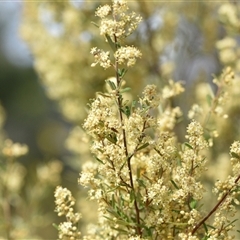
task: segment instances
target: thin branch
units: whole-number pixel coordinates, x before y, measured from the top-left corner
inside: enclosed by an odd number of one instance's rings
[[[235,186],[232,187],[226,192],[219,201],[214,207],[208,214],[208,215],[201,220],[194,228],[192,231],[192,235],[194,235],[197,230],[198,230],[200,226],[204,224],[208,219],[219,207],[225,200]],[[239,181],[240,177],[240,175],[239,175],[234,182],[235,184]]]
[[[125,155],[127,158],[127,163],[131,187],[134,194],[134,204],[136,215],[136,221],[137,225],[136,230],[138,235],[141,236],[142,236],[142,231],[140,225],[140,213],[136,199],[133,180],[132,173],[131,162],[131,158],[129,157],[127,143],[126,131],[125,130],[123,120],[123,114],[121,110],[122,106],[122,100],[121,96],[118,91],[117,94],[117,101],[119,109],[119,114],[122,128],[123,138],[123,142],[125,151]],[[115,68],[117,84],[118,89],[119,89],[121,82],[121,78],[119,77],[118,70],[119,68],[118,63],[119,62],[115,61]],[[117,39],[116,35],[114,35],[114,40],[116,46],[117,43]]]

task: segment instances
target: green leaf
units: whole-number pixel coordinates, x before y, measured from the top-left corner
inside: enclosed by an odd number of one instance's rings
[[[130,87],[126,87],[128,88],[120,89],[120,93],[128,92],[132,89]]]
[[[108,208],[107,207],[106,211],[117,218],[120,216],[119,212],[116,211],[112,209]],[[107,218],[109,217],[103,216],[109,220],[113,221],[112,218]]]
[[[117,140],[116,134],[114,133],[110,133],[112,134],[109,134],[105,136],[111,143],[116,144]]]
[[[132,113],[133,111],[136,107],[137,101],[135,100],[133,100],[131,105]]]
[[[99,28],[99,25],[97,23],[93,22],[91,22],[92,24],[98,28]]]
[[[146,143],[144,144],[138,148],[137,149],[136,151],[139,151],[147,147],[148,145],[149,147],[149,143]]]
[[[212,100],[213,100],[211,95],[210,94],[206,94],[208,95],[206,96],[208,105],[211,106],[212,104]]]
[[[145,185],[143,180],[141,179],[137,179],[137,181],[139,184],[139,186],[141,186],[145,188],[146,188],[146,185]]]
[[[95,159],[102,164],[104,164],[104,162],[95,156]]]
[[[130,200],[133,201],[134,201],[135,197],[135,194],[133,190],[131,190],[130,195]]]
[[[212,228],[213,229],[217,229],[213,226],[208,224],[206,224],[206,226]]]
[[[115,90],[117,88],[114,82],[110,81],[111,80],[106,80],[106,83],[109,84],[110,88],[113,90]]]
[[[190,205],[191,209],[195,209],[197,204],[197,201],[193,199],[192,199],[190,203]]]
[[[115,190],[116,190],[120,187],[118,186],[117,186],[113,188],[109,187],[111,188],[107,191],[107,193],[111,192],[115,192]]]
[[[120,168],[120,172],[128,160],[128,158],[126,158],[126,159]]]
[[[179,188],[175,182],[173,181],[175,180],[171,180],[172,183],[176,189],[180,189]]]
[[[98,95],[100,95],[104,97],[111,98],[113,97],[109,94],[98,92],[95,93]]]
[[[145,230],[147,233],[147,237],[151,237],[149,238],[152,239],[152,234],[153,236],[152,231],[154,231],[154,227],[150,227],[150,228],[144,225],[141,226],[145,229]]]
[[[96,149],[101,153],[103,153],[103,150],[99,148]]]
[[[193,147],[187,142],[185,142],[184,145],[191,149],[193,149]]]
[[[111,204],[114,209],[115,207],[115,198],[113,193],[112,195],[112,199]]]
[[[122,233],[128,234],[129,232],[125,230],[119,228],[115,228],[113,227],[111,228],[119,232],[124,232]]]
[[[57,226],[54,222],[53,225],[52,223],[53,227],[57,229],[58,231],[59,229],[58,224]]]
[[[126,107],[120,109],[120,111],[124,113],[127,117],[128,119],[131,114],[130,108],[128,106],[124,106]]]
[[[105,36],[110,46],[115,53],[116,47],[110,36],[107,34]]]
[[[124,77],[128,70],[126,69],[122,69],[122,72],[121,77]]]
[[[123,69],[125,68],[121,69],[118,69],[118,74],[120,78],[123,78],[126,73],[127,73],[127,69]]]
[[[231,152],[231,156],[235,158],[240,159],[240,157],[237,153],[233,152]]]
[[[227,227],[234,223],[235,222],[239,220],[237,219],[234,220],[229,223],[230,224],[225,225],[225,227]]]
[[[148,106],[142,106],[142,111],[140,112],[145,113],[152,107]]]

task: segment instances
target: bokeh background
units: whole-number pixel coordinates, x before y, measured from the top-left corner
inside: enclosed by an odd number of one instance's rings
[[[40,236],[44,239],[56,239],[57,235],[57,231],[47,219],[47,215],[50,215],[51,222],[56,214],[53,213],[54,205],[54,200],[53,196],[54,186],[50,187],[41,197],[41,192],[35,190],[41,186],[34,183],[38,179],[36,171],[54,159],[57,159],[62,162],[68,158],[69,153],[64,146],[64,143],[69,131],[71,124],[64,119],[58,109],[58,105],[47,97],[43,86],[40,82],[39,77],[33,67],[34,58],[26,42],[24,42],[19,33],[23,11],[23,1],[0,1],[0,101],[5,112],[4,123],[2,133],[6,139],[10,138],[13,142],[17,142],[28,145],[29,150],[28,154],[17,160],[25,167],[24,176],[24,186],[18,193],[20,197],[25,197],[26,202],[18,201],[15,211],[13,207],[12,214],[19,215],[18,223],[14,223],[19,226],[14,236],[7,239],[27,239],[24,237],[36,236]],[[6,218],[1,216],[1,225],[0,232],[4,233],[0,237],[7,237],[5,234],[6,229],[2,226],[6,222]],[[70,176],[74,175],[73,179],[76,183],[77,173],[71,173]],[[66,177],[64,181],[68,182],[73,180]],[[44,224],[44,219],[43,214],[46,218],[46,224]],[[1,197],[5,197],[2,192]],[[38,210],[35,208],[38,204]],[[10,203],[13,204],[11,198]],[[26,230],[30,227],[32,229]]]
[[[37,160],[45,158],[58,158],[64,155],[63,143],[68,131],[69,125],[58,111],[56,103],[50,100],[46,96],[44,88],[40,82],[39,77],[34,69],[33,64],[34,58],[27,44],[20,36],[19,31],[22,18],[23,2],[8,1],[0,2],[0,48],[1,60],[0,89],[1,103],[6,113],[6,119],[4,127],[9,137],[14,141],[27,144],[30,150],[29,155],[29,159],[35,159]]]

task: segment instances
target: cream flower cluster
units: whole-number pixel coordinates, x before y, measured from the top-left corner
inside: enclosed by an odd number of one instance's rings
[[[128,67],[132,67],[136,63],[136,59],[142,56],[141,52],[136,48],[132,46],[121,46],[121,42],[136,29],[142,18],[135,13],[128,11],[128,7],[126,1],[114,0],[111,6],[107,5],[101,6],[96,10],[95,15],[101,18],[100,26],[99,27],[100,31],[100,35],[105,36],[107,41],[110,45],[114,52],[115,62],[121,65],[125,65]],[[96,48],[97,47],[91,48],[91,54],[93,54],[95,62],[90,66],[94,67],[98,63],[105,69],[109,68],[111,65],[114,66],[110,59],[110,53]]]
[[[81,219],[81,214],[77,213],[74,213],[73,207],[75,204],[75,200],[72,196],[71,192],[67,189],[60,186],[58,186],[55,191],[54,195],[55,199],[56,208],[55,210],[58,214],[60,216],[64,215],[66,217],[67,221],[62,223],[58,226],[59,235],[59,239],[64,239],[75,240],[80,239],[81,234],[77,226],[78,221]]]
[[[130,67],[134,65],[135,65],[136,61],[137,58],[141,58],[142,55],[140,51],[136,48],[132,46],[127,46],[125,47],[121,47],[116,51],[114,55],[117,62],[122,65],[126,63],[127,66]]]
[[[107,5],[101,6],[96,10],[96,11],[95,15],[101,18],[100,30],[100,34],[103,35],[107,35],[114,39],[114,36],[119,38],[121,39],[126,37],[132,33],[135,30],[142,19],[140,16],[133,12],[128,12],[128,7],[125,1],[114,0],[112,6]],[[111,14],[113,18],[113,19],[107,17]]]
[[[100,95],[92,102],[91,106],[91,110],[89,113],[88,117],[85,121],[83,125],[84,129],[88,130],[88,134],[90,134],[93,136],[97,136],[101,138],[102,135],[106,136],[111,133],[112,133],[112,129],[115,129],[117,132],[120,127],[119,124],[120,123],[116,121],[112,121],[114,117],[116,114],[116,110],[114,110],[113,105],[114,107],[114,103],[113,99],[109,98]]]
[[[239,198],[240,193],[239,189],[240,183],[240,173],[239,175],[240,166],[239,162],[240,156],[240,141],[236,141],[230,146],[231,163],[233,171],[233,176],[229,175],[224,181],[220,181],[220,180],[215,183],[215,187],[213,190],[214,193],[218,194],[218,200],[221,205],[216,211],[214,218],[213,225],[215,229],[210,230],[209,234],[217,239],[221,237],[225,239],[235,239],[230,233],[234,226],[234,221],[230,221],[230,217],[235,215],[237,211],[236,205],[240,205]],[[218,230],[221,229],[221,231]]]
[[[230,154],[232,155],[231,162],[233,169],[233,173],[236,175],[238,175],[240,171],[240,142],[238,141],[236,141],[231,145],[230,150]]]
[[[186,137],[189,141],[189,143],[194,149],[201,150],[207,147],[208,146],[207,143],[203,137],[203,129],[201,125],[197,122],[193,120],[189,125],[187,129],[187,131],[188,135]]]
[[[157,95],[157,89],[156,85],[147,85],[144,89],[143,93],[143,97],[142,101],[147,103],[145,104],[147,104],[152,107],[156,107],[159,106],[160,102],[160,98],[158,93]]]
[[[105,69],[109,68],[111,66],[110,55],[109,51],[105,52],[102,50],[98,49],[95,47],[93,48],[92,48],[90,52],[94,57],[95,62],[91,64],[91,67],[93,67],[95,66],[99,63],[101,67],[103,67]]]

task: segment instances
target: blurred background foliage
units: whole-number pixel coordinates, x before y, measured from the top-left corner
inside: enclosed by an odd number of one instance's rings
[[[79,200],[78,204],[87,221],[95,218],[82,200],[83,190],[77,189],[77,178],[81,168],[81,163],[89,158],[88,144],[80,127],[87,113],[87,102],[94,97],[96,92],[104,89],[104,80],[114,75],[114,72],[102,70],[98,65],[93,70],[90,66],[94,59],[89,53],[91,48],[96,46],[108,51],[108,46],[99,35],[97,27],[91,23],[99,21],[94,14],[95,9],[107,1],[46,1],[0,2],[0,101],[5,113],[0,114],[4,121],[1,132],[2,148],[7,139],[27,145],[29,150],[27,154],[19,158],[8,161],[9,157],[3,154],[1,161],[1,171],[12,178],[18,175],[12,173],[11,166],[18,164],[16,170],[22,178],[22,184],[12,191],[8,186],[6,179],[1,182],[0,238],[6,239],[56,239],[57,231],[52,227],[53,222],[59,222],[54,211],[53,191],[58,184],[68,187]],[[161,87],[170,79],[184,81],[186,90],[183,96],[171,104],[181,106],[185,115],[195,101],[206,102],[207,87],[201,87],[212,81],[212,74],[219,75],[224,66],[231,66],[238,77],[240,66],[239,56],[240,6],[236,1],[141,1],[129,1],[130,8],[140,14],[144,19],[135,33],[128,38],[127,44],[136,46],[144,53],[135,68],[126,75],[127,84],[132,88],[133,98],[140,94],[146,84],[153,83]],[[239,103],[240,89],[235,87],[229,95],[234,97],[226,106],[229,117],[228,121],[217,123],[214,119],[212,124],[221,128],[220,134],[210,155],[221,158],[222,168],[226,169],[224,157],[234,139],[239,139],[239,124],[240,110]],[[179,126],[179,138],[184,139],[186,119]],[[213,161],[211,170],[217,167]]]

